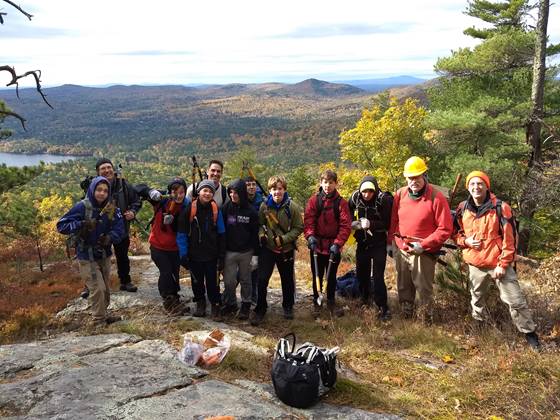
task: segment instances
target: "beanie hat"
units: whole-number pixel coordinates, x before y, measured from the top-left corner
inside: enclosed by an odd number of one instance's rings
[[[487,174],[481,171],[473,171],[467,175],[466,179],[466,183],[465,185],[468,190],[468,188],[469,182],[472,178],[477,177],[481,178],[485,183],[487,188],[490,189],[490,180]]]
[[[365,176],[360,182],[359,191],[363,193],[364,190],[371,189],[378,192],[379,188],[376,178],[372,176]]]
[[[216,187],[213,181],[205,179],[198,183],[197,188],[197,193],[201,193],[199,192],[204,188],[210,188],[214,194],[216,190]]]
[[[179,177],[175,177],[177,178],[173,178],[168,184],[167,187],[168,193],[171,193],[172,190],[175,185],[183,186],[186,192],[187,188],[187,185],[184,179]]]
[[[112,165],[114,168],[114,166],[111,160],[107,158],[100,158],[96,163],[96,169],[97,173],[99,171],[99,167],[104,164],[108,163]]]

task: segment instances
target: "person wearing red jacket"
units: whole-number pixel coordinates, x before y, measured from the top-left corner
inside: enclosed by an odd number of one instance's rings
[[[323,286],[322,280],[327,270],[327,306],[330,312],[341,317],[344,313],[342,308],[336,309],[335,299],[336,283],[336,274],[340,261],[341,251],[351,232],[351,217],[347,201],[341,197],[337,189],[337,174],[331,170],[326,170],[320,176],[320,191],[308,200],[304,214],[304,235],[307,240],[311,255],[311,266],[313,275],[319,277],[321,290]],[[319,293],[317,286],[313,281],[313,293],[314,313],[318,316],[319,308],[318,301]],[[314,266],[314,253],[317,253],[317,267]]]
[[[481,171],[473,171],[466,177],[466,187],[470,195],[468,199],[459,204],[455,217],[455,227],[453,239],[463,250],[463,258],[469,267],[469,285],[471,296],[472,317],[477,321],[484,322],[485,316],[485,298],[492,282],[499,288],[500,299],[508,305],[513,322],[518,330],[524,334],[530,346],[536,350],[540,347],[535,324],[513,267],[515,256],[515,230],[511,207],[497,198],[490,190],[490,180],[487,174]]]
[[[180,299],[179,293],[180,289],[179,276],[181,264],[177,242],[178,219],[181,212],[191,201],[185,197],[187,186],[185,181],[181,178],[176,177],[170,181],[167,187],[167,197],[162,196],[162,191],[151,188],[144,184],[139,185],[135,187],[139,195],[153,205],[154,215],[151,222],[151,229],[148,241],[150,245],[150,253],[152,259],[159,270],[158,289],[163,301],[163,308],[171,315],[186,315],[190,309]]]
[[[417,307],[417,313],[422,321],[430,323],[432,319],[433,285],[437,255],[445,241],[449,239],[453,227],[450,209],[446,198],[427,181],[426,172],[428,168],[421,158],[413,156],[405,164],[403,174],[407,182],[407,186],[400,189],[395,194],[387,243],[388,254],[394,256],[397,275],[398,298],[403,314],[406,318],[411,318],[414,313],[414,305],[416,292],[418,292],[419,299]]]

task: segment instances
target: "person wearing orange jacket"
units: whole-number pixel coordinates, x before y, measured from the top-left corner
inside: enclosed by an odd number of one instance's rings
[[[426,173],[428,169],[426,164],[421,158],[414,156],[405,162],[403,174],[407,182],[407,186],[399,189],[395,195],[392,209],[391,222],[387,240],[387,250],[389,255],[394,257],[397,274],[397,284],[399,301],[404,317],[409,318],[413,317],[416,292],[419,296],[417,312],[421,320],[428,323],[432,321],[433,289],[433,282],[437,257],[442,246],[451,235],[453,226],[450,208],[444,195],[428,183]]]
[[[513,267],[515,256],[515,229],[511,207],[506,203],[498,199],[490,190],[490,180],[487,174],[481,171],[473,171],[466,177],[466,187],[470,195],[468,199],[459,204],[456,212],[453,239],[463,250],[463,258],[469,267],[469,285],[471,296],[472,318],[483,323],[485,315],[485,299],[491,283],[495,283],[499,290],[500,299],[508,305],[513,322],[518,330],[524,334],[530,346],[536,350],[540,347],[535,324]]]

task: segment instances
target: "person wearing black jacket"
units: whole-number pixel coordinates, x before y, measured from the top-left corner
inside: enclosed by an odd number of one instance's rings
[[[390,226],[393,198],[391,194],[380,190],[376,179],[372,176],[366,176],[361,180],[359,189],[352,194],[348,202],[350,211],[353,217],[352,227],[357,244],[356,255],[356,273],[360,286],[360,292],[363,304],[370,306],[371,272],[373,267],[373,299],[379,309],[379,319],[388,320],[391,316],[387,301],[387,290],[384,277],[387,255],[386,245],[387,239],[387,232]]]
[[[224,270],[224,280],[225,288],[223,298],[224,305],[222,310],[224,315],[237,311],[237,304],[236,291],[238,276],[241,286],[241,307],[238,318],[244,320],[248,319],[251,305],[252,289],[251,274],[252,268],[257,266],[258,262],[259,241],[258,236],[258,213],[249,202],[246,184],[244,180],[236,179],[227,188],[230,199],[222,208],[226,233],[226,252]]]
[[[225,233],[224,222],[221,211],[213,198],[215,191],[215,184],[209,180],[204,180],[197,184],[197,198],[187,205],[185,209],[180,213],[178,221],[177,242],[181,264],[190,268],[192,286],[196,308],[193,316],[202,317],[206,315],[206,293],[211,304],[212,318],[217,321],[221,320],[221,300],[218,273],[223,271],[225,254]]]
[[[105,177],[111,184],[111,198],[113,202],[120,210],[123,216],[125,224],[125,233],[124,237],[119,243],[113,244],[117,266],[117,270],[120,281],[120,290],[131,292],[136,292],[137,288],[132,282],[130,275],[130,263],[128,255],[130,244],[130,239],[129,234],[131,221],[135,218],[136,214],[141,210],[142,203],[140,198],[131,184],[126,180],[116,174],[113,164],[108,158],[100,158],[96,164],[96,169],[97,175]]]

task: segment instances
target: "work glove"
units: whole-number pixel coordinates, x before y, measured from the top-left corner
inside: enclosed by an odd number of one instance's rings
[[[149,191],[149,196],[150,200],[158,202],[159,201],[161,201],[162,197],[162,195],[158,190],[154,189],[153,189]]]
[[[360,230],[362,229],[361,222],[358,220],[351,222],[351,229],[354,230]]]
[[[86,231],[90,232],[94,231],[96,227],[97,221],[96,219],[91,219],[89,220],[84,220],[82,223],[82,229],[86,230]]]
[[[261,235],[259,239],[260,241],[261,246],[264,247],[268,244],[267,243],[268,239],[266,235]]]
[[[369,219],[365,218],[360,218],[359,221],[361,225],[361,228],[365,230],[370,228],[370,223]]]
[[[111,238],[109,235],[103,234],[98,238],[97,243],[99,246],[104,248],[110,246],[111,244]]]
[[[413,242],[409,244],[410,248],[409,252],[415,255],[420,255],[424,252],[424,248],[421,246],[420,242]]]
[[[180,259],[180,265],[184,267],[187,270],[189,270],[189,260],[188,255],[183,255]]]
[[[249,267],[251,272],[257,269],[258,265],[258,256],[252,256]]]
[[[169,225],[173,223],[174,217],[172,214],[164,214],[163,219],[163,224],[165,225]]]
[[[340,253],[340,247],[336,244],[332,244],[329,249],[329,252],[335,256],[338,256]]]
[[[309,236],[307,240],[308,244],[307,243],[308,248],[312,251],[315,251],[318,242],[316,238],[313,236]]]
[[[284,242],[283,241],[282,236],[277,236],[274,238],[274,242],[277,248],[282,248]]]
[[[224,258],[218,258],[217,263],[217,271],[219,272],[223,272],[225,263],[224,260]]]
[[[387,245],[386,248],[387,255],[392,258],[393,258],[393,246],[391,245]]]

